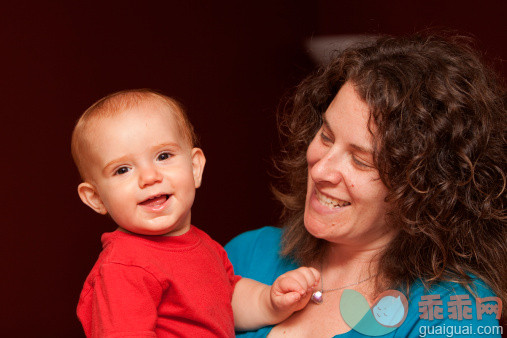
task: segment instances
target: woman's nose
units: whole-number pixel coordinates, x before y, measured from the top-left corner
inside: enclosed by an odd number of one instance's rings
[[[161,182],[163,177],[159,170],[154,166],[150,165],[151,166],[146,166],[142,168],[140,168],[139,181],[139,187],[142,188]]]
[[[311,177],[314,182],[318,183],[319,182],[324,183],[326,182],[335,185],[339,184],[343,179],[343,173],[342,171],[344,163],[342,161],[342,156],[336,151],[332,149],[328,149],[328,152],[322,153],[318,157],[314,159],[313,163],[308,162],[310,163],[309,172]]]

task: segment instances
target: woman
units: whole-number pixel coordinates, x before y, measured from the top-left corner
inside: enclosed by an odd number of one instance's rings
[[[405,38],[384,37],[369,45],[346,50],[328,65],[302,82],[279,121],[280,131],[286,138],[282,156],[277,164],[285,183],[275,189],[276,196],[284,204],[283,229],[268,227],[240,235],[225,246],[237,273],[269,284],[278,276],[300,265],[310,265],[321,271],[322,286],[305,308],[276,326],[237,334],[246,336],[292,337],[400,336],[435,334],[479,334],[476,329],[488,327],[489,333],[499,332],[495,310],[502,299],[506,303],[507,246],[504,208],[506,180],[505,127],[505,91],[497,78],[462,39],[419,35]],[[403,297],[380,298],[387,289],[400,291],[408,300],[408,309],[402,307],[405,316],[384,322],[376,312],[390,300],[400,301]],[[371,304],[381,299],[371,312],[356,303],[347,303],[352,295],[360,294]],[[368,322],[371,313],[375,315],[377,324]],[[481,306],[484,297],[497,297]]]

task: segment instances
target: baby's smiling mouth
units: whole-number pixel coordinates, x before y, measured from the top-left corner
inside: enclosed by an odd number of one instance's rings
[[[160,195],[154,196],[143,201],[138,204],[140,205],[155,208],[160,206],[166,202],[170,196],[169,194],[164,194]]]

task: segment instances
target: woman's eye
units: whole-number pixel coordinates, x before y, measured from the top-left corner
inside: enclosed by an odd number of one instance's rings
[[[157,160],[162,161],[167,159],[170,158],[171,155],[169,153],[165,152],[160,154],[159,154],[157,158]]]
[[[323,142],[327,143],[332,142],[332,139],[330,137],[326,135],[324,131],[323,130],[320,134],[320,136]]]
[[[115,172],[115,175],[121,175],[127,173],[130,169],[127,167],[122,167],[118,168]]]
[[[373,166],[372,166],[361,160],[360,160],[354,156],[353,155],[353,159],[354,163],[360,167],[367,168],[373,168]]]

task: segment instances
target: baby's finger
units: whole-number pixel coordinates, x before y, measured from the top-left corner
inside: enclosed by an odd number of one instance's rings
[[[312,267],[307,268],[310,270],[313,276],[313,281],[312,285],[315,286],[319,285],[321,277],[321,276],[320,272],[316,269]]]
[[[320,281],[320,273],[315,268],[309,267],[302,267],[296,270],[304,279],[303,281],[299,281],[305,284],[306,285],[306,289],[310,290],[314,287],[318,286],[318,285]]]
[[[297,292],[288,292],[290,293],[283,294],[275,298],[275,308],[282,309],[286,309],[294,307],[304,296],[303,296]]]
[[[279,291],[284,294],[288,294],[292,292],[295,292],[301,295],[303,295],[306,293],[307,289],[306,283],[303,274],[296,274],[293,273],[282,276],[278,283]]]

